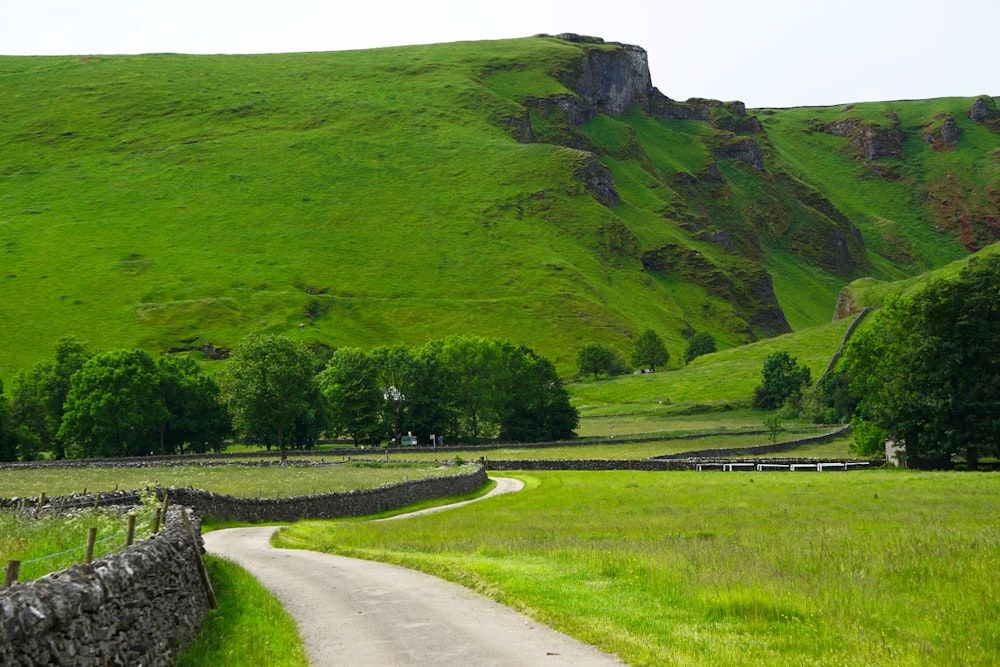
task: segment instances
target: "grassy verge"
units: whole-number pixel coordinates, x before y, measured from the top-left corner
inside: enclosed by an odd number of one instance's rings
[[[1000,583],[994,575],[1000,562],[1000,475],[921,474],[906,472],[830,473],[808,475],[659,473],[560,473],[526,475],[528,491],[454,511],[389,523],[303,522],[279,533],[278,542],[403,564],[463,583],[636,665],[992,665],[1000,651],[1000,635],[995,620],[1000,609]]]
[[[219,603],[219,610],[209,612],[193,642],[176,662],[178,667],[191,667],[203,665],[225,665],[232,667],[268,665],[274,667],[303,667],[309,664],[295,623],[276,598],[260,585],[254,577],[231,561],[207,555],[206,563]]]

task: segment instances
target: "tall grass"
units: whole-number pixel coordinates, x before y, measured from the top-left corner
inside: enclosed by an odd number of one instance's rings
[[[363,461],[329,466],[284,466],[262,467],[237,465],[215,466],[155,466],[144,468],[104,467],[0,469],[0,494],[4,497],[72,494],[87,491],[94,492],[121,489],[143,489],[148,486],[191,487],[237,497],[257,497],[276,498],[370,488],[430,477],[452,475],[462,471],[437,465],[386,462],[382,462],[377,467]],[[328,461],[341,458],[332,456],[320,456]],[[354,457],[363,452],[351,452]]]
[[[993,665],[1000,652],[1000,632],[995,621],[1000,608],[1000,584],[994,574],[1000,562],[1000,476],[891,472],[790,474],[772,473],[544,473],[525,475],[529,490],[449,512],[390,524],[302,522],[278,534],[282,546],[306,547],[399,563],[461,582],[636,665]]]
[[[63,513],[43,513],[39,518],[10,510],[0,511],[0,563],[5,564],[11,560],[21,561],[18,580],[23,582],[85,562],[89,531],[93,528],[97,530],[93,555],[94,559],[122,551],[126,547],[129,516],[135,517],[134,542],[138,542],[152,535],[153,517],[159,503],[153,494],[147,494],[143,505],[121,511],[117,508],[75,508]]]

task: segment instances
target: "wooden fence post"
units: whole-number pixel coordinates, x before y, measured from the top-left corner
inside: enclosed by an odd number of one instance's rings
[[[198,573],[206,593],[210,609],[218,609],[218,603],[208,575],[207,570],[199,550],[199,544],[192,525],[189,518],[187,508],[182,508],[182,515],[183,521],[187,529],[192,542],[192,549],[194,550]]]
[[[18,560],[8,560],[6,570],[4,581],[4,587],[9,587],[16,583],[19,575],[19,569],[22,562]]]
[[[85,563],[91,563],[93,559],[94,546],[96,541],[97,531],[97,527],[91,527],[88,532],[88,537],[85,558]]]
[[[128,519],[126,541],[126,547],[133,545],[135,530],[136,518],[134,514],[129,514]]]
[[[161,527],[165,527],[167,516],[168,507],[169,495],[165,490],[163,499],[162,508],[160,512],[161,520]]]

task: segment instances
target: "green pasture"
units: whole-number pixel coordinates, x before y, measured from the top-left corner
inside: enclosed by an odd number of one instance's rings
[[[748,403],[755,387],[761,383],[761,370],[768,355],[784,350],[810,368],[814,383],[819,378],[838,349],[851,323],[850,318],[829,324],[815,326],[792,333],[699,357],[686,366],[654,373],[571,382],[566,385],[573,403],[584,417],[604,415],[659,412],[664,415],[683,413],[685,408],[681,405],[672,408],[671,404],[700,404],[721,414],[730,408],[744,406]]]
[[[127,543],[128,516],[135,517],[134,541],[138,542],[151,536],[157,504],[155,497],[150,495],[142,506],[130,508],[128,512],[120,512],[115,508],[72,508],[67,515],[45,514],[37,518],[20,514],[10,510],[0,511],[0,562],[4,568],[9,560],[21,561],[18,580],[23,582],[82,563],[85,559],[89,533],[92,528],[96,529],[93,559],[122,551]]]
[[[996,178],[995,137],[965,117],[972,97],[856,107],[852,113],[878,120],[887,109],[899,113],[908,136],[899,178],[877,178],[840,150],[847,141],[809,129],[813,121],[839,118],[837,108],[774,110],[762,115],[769,172],[759,175],[735,160],[714,160],[710,147],[724,132],[705,123],[648,118],[634,109],[621,118],[599,116],[579,129],[533,115],[538,141],[520,144],[510,130],[528,111],[524,100],[569,92],[564,84],[590,47],[537,37],[342,52],[229,56],[165,54],[125,56],[0,57],[0,93],[5,101],[0,166],[0,338],[5,342],[0,375],[5,380],[43,359],[59,337],[71,333],[98,350],[137,346],[156,354],[211,345],[231,349],[250,331],[280,333],[328,347],[418,344],[450,334],[508,336],[553,360],[562,376],[573,375],[575,351],[585,342],[602,342],[627,350],[635,333],[651,326],[660,332],[676,361],[682,358],[687,327],[712,333],[725,348],[754,338],[744,316],[760,303],[735,304],[747,256],[766,267],[787,320],[798,330],[830,319],[839,288],[858,277],[905,278],[967,254],[952,233],[938,232],[918,183],[946,183],[952,173],[965,189],[941,191],[941,198],[967,194],[982,209]],[[822,260],[829,244],[809,226],[827,224],[786,185],[790,178],[819,189],[861,229],[871,262],[848,275],[835,275]],[[623,203],[610,208],[598,203],[578,176],[590,154],[565,146],[588,143],[613,174]],[[669,245],[710,260],[705,272],[643,269],[642,254]],[[951,152],[935,153],[920,140],[917,127],[950,112],[962,129],[962,142]],[[732,252],[699,234],[717,228],[736,244]]]
[[[400,453],[397,457],[417,461],[437,460],[448,457],[477,462],[481,457],[490,460],[639,460],[661,455],[668,455],[710,449],[739,449],[772,444],[772,440],[758,428],[756,433],[707,434],[694,438],[666,435],[661,439],[636,441],[626,438],[606,439],[596,443],[582,443],[540,448],[533,448],[499,445],[494,448],[480,448],[443,453]],[[855,458],[849,451],[850,436],[828,442],[797,447],[772,456],[839,458]],[[774,442],[780,443],[803,438],[819,436],[832,431],[831,427],[803,427],[781,431]]]
[[[844,473],[540,473],[520,476],[529,483],[525,491],[446,512],[390,523],[302,522],[278,534],[280,546],[317,549],[397,563],[462,583],[636,665],[993,665],[1000,652],[1000,634],[995,621],[1000,608],[1000,586],[994,574],[1000,562],[1000,476],[993,474],[874,472]]]
[[[191,487],[240,498],[245,497],[279,498],[377,487],[431,477],[452,475],[462,472],[460,467],[386,462],[377,463],[355,462],[326,466],[295,465],[277,466],[231,465],[202,466],[198,465],[134,467],[20,468],[0,469],[0,497],[54,496],[71,493],[142,489],[155,486],[168,487]]]

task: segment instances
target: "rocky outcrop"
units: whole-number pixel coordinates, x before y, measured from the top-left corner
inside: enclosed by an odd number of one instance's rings
[[[997,107],[995,99],[987,96],[981,96],[975,100],[969,112],[969,118],[975,122],[982,123],[994,120],[1000,119],[1000,112]]]
[[[733,159],[741,161],[756,170],[761,172],[765,171],[762,152],[758,143],[753,136],[735,135],[730,134],[723,137],[712,149],[713,156],[719,159]]]
[[[612,50],[598,49],[589,49],[586,55],[586,65],[581,76],[573,88],[587,103],[599,112],[612,116],[623,116],[630,106],[637,103],[647,108],[652,86],[646,51],[640,47],[629,45],[620,45]]]
[[[969,118],[975,122],[985,126],[994,132],[1000,133],[1000,111],[997,107],[996,100],[988,96],[981,96],[975,100],[969,112]]]
[[[710,122],[712,115],[712,108],[718,101],[693,98],[683,102],[674,101],[656,90],[651,100],[649,110],[650,115],[659,118],[671,120],[682,120],[687,121],[692,120]]]
[[[609,207],[615,207],[621,203],[620,196],[615,187],[613,174],[610,169],[601,163],[596,156],[592,154],[581,162],[577,170],[577,177],[583,181],[588,191],[601,203]]]
[[[752,338],[758,335],[768,337],[790,332],[791,328],[782,310],[775,294],[771,277],[762,266],[753,262],[747,262],[723,268],[716,265],[699,251],[671,244],[642,253],[641,261],[645,271],[679,275],[693,283],[701,286],[714,295],[734,304],[739,315],[747,325],[747,333]]]
[[[854,117],[828,123],[819,126],[814,129],[836,136],[849,139],[851,145],[860,156],[869,160],[876,160],[883,157],[903,158],[902,144],[903,138],[903,132],[897,116],[890,112],[885,115],[891,121],[889,126],[885,126]]]
[[[960,129],[953,117],[949,114],[945,114],[936,118],[934,121],[924,128],[921,134],[922,140],[936,150],[943,150],[957,144],[960,137]]]

